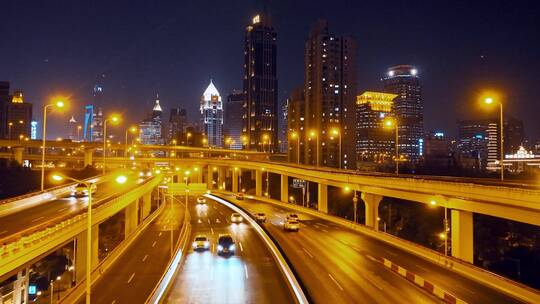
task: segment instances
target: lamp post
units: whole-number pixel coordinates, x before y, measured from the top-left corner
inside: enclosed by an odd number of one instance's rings
[[[44,189],[45,167],[45,161],[46,139],[46,127],[47,113],[47,109],[52,107],[63,108],[64,106],[64,102],[62,101],[57,101],[53,104],[49,104],[44,106],[43,111],[43,122],[42,147],[41,168],[41,186],[40,188],[42,192]]]
[[[395,174],[399,176],[399,159],[400,161],[399,154],[399,145],[398,128],[398,124],[396,119],[388,118],[386,119],[385,119],[383,123],[385,128],[392,128],[393,126],[395,133]]]
[[[13,126],[13,122],[9,122],[8,125],[8,139],[11,139],[11,130]]]
[[[192,135],[191,132],[186,132],[186,144],[184,145],[188,146],[189,145],[188,143],[189,139]]]
[[[105,174],[106,166],[106,155],[107,135],[107,122],[111,121],[114,125],[115,124],[119,123],[120,119],[120,117],[116,115],[112,115],[111,117],[104,120],[104,124],[103,141],[103,162],[102,166],[103,166],[102,170],[102,174]]]
[[[495,99],[491,97],[484,98],[484,102],[489,105],[493,104],[494,102],[498,103],[499,107],[499,111],[500,139],[500,168],[501,172],[500,173],[500,177],[501,181],[504,181],[504,126],[503,109],[503,105],[501,101],[499,100],[495,101]]]
[[[353,209],[354,215],[353,217],[354,223],[357,223],[357,207],[358,199],[357,192],[358,191],[354,190],[353,203]]]
[[[334,128],[330,131],[332,136],[338,136],[339,139],[338,144],[338,154],[339,152],[338,158],[339,164],[338,168],[341,169],[342,165],[342,143],[342,136],[340,131],[338,128]]]
[[[446,201],[443,200],[444,214],[443,226],[444,232],[440,235],[442,239],[443,237],[444,243],[444,252],[445,256],[448,255],[448,236],[449,228],[447,206]],[[430,201],[430,205],[432,206],[436,206],[438,204],[437,200],[434,199]]]
[[[95,184],[89,181],[84,181],[58,174],[53,174],[51,177],[53,181],[59,182],[65,180],[69,180],[80,184],[84,184],[87,189],[88,200],[87,213],[87,230],[86,253],[86,277],[85,281],[86,289],[86,303],[89,304],[91,299],[91,278],[92,244],[92,189],[95,189]],[[123,184],[127,181],[127,177],[124,175],[120,175],[115,178],[116,183]]]
[[[126,128],[125,135],[125,154],[124,152],[126,159],[128,156],[128,132],[134,135],[137,131],[138,130],[136,126],[132,126],[128,128]]]
[[[77,139],[80,143],[80,132],[82,128],[81,124],[80,126],[79,124],[77,127]]]
[[[316,140],[316,161],[315,163],[318,168],[319,166],[319,136],[317,131],[315,130],[311,130],[309,134],[309,138],[311,139],[315,138]]]
[[[291,134],[291,138],[296,139],[296,150],[297,154],[296,161],[297,159],[297,164],[300,164],[300,148],[299,150],[300,144],[300,136],[298,132],[294,131]]]

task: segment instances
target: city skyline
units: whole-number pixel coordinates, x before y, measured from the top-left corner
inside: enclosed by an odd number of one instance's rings
[[[43,98],[56,93],[71,95],[80,108],[91,99],[90,93],[97,75],[105,72],[108,76],[104,89],[112,107],[128,101],[138,106],[129,119],[136,123],[145,114],[142,110],[152,104],[155,93],[160,92],[165,108],[185,107],[190,117],[196,113],[199,92],[195,88],[203,87],[211,76],[222,81],[217,84],[225,93],[241,86],[242,64],[242,38],[245,25],[261,9],[261,5],[237,2],[224,9],[231,14],[224,18],[219,12],[220,4],[210,8],[201,4],[171,5],[138,4],[121,13],[122,3],[108,5],[101,3],[80,7],[65,18],[56,18],[68,13],[73,6],[57,4],[45,7],[8,3],[5,20],[8,31],[0,30],[7,40],[18,40],[25,52],[7,49],[0,61],[3,67],[0,78],[11,81],[12,88],[24,90],[28,101],[39,107]],[[459,115],[475,116],[489,114],[476,109],[472,103],[476,94],[485,87],[495,88],[505,93],[508,100],[508,112],[523,119],[530,137],[538,137],[539,122],[534,119],[534,113],[538,112],[538,92],[531,90],[525,93],[525,88],[534,86],[529,65],[537,61],[533,35],[535,22],[532,18],[534,9],[513,8],[508,11],[504,6],[495,4],[484,7],[481,3],[474,4],[469,13],[462,13],[457,6],[411,4],[405,7],[403,17],[394,17],[375,27],[367,24],[374,18],[368,14],[360,21],[353,17],[355,13],[366,9],[388,11],[378,5],[337,3],[339,8],[326,10],[309,8],[305,2],[290,4],[275,3],[267,6],[279,37],[278,47],[289,50],[278,54],[279,100],[283,100],[296,86],[302,83],[302,59],[303,46],[310,27],[321,16],[327,18],[337,32],[349,34],[359,41],[358,92],[380,89],[380,79],[389,65],[405,63],[416,65],[422,75],[426,117],[426,130],[444,130],[450,134],[457,134],[455,123]],[[19,39],[45,31],[63,28],[64,24],[77,25],[76,29],[64,29],[69,38],[69,52],[58,47],[57,38],[49,37],[51,43],[38,51],[33,43],[44,43],[41,38],[30,41]],[[130,19],[138,17],[147,11],[165,22],[146,20],[133,29],[143,34],[133,34],[115,21],[120,16]],[[195,21],[184,13],[200,14],[205,9],[221,21],[223,26],[216,28]],[[219,51],[190,46],[193,36],[210,36],[209,40],[223,46]],[[496,31],[509,22],[520,28],[520,34],[513,36],[506,30]],[[101,22],[96,24],[82,17],[88,12],[99,12]],[[288,22],[291,11],[306,7],[297,18],[294,28]],[[421,19],[410,29],[400,29],[397,24]],[[186,25],[194,22],[196,30],[192,33],[185,31]],[[171,36],[184,39],[182,45],[164,37]],[[51,122],[51,132],[62,130],[60,125]],[[16,10],[28,11],[23,16],[8,13]],[[435,13],[423,14],[434,6],[439,9]],[[91,42],[84,37],[87,33],[98,40]],[[155,51],[162,55],[150,58],[148,53]],[[119,35],[125,38],[107,43]],[[160,78],[166,73],[172,76],[167,79]],[[393,43],[401,45],[399,49],[392,48]],[[462,34],[467,27],[472,33]],[[526,110],[528,104],[536,111]],[[42,29],[36,29],[35,24],[41,24]],[[501,46],[500,41],[508,42]]]

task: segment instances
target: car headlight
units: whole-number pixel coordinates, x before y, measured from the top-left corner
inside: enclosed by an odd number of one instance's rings
[[[232,251],[236,250],[235,249],[235,245],[233,244],[229,246],[229,250]]]
[[[218,245],[217,248],[218,251],[222,251],[223,250],[223,246],[222,245]]]
[[[140,171],[139,176],[143,177],[141,176],[144,176],[144,174],[145,173],[141,172]]]
[[[207,248],[209,247],[209,242],[207,241],[205,242],[204,243],[204,247]]]
[[[193,242],[192,246],[195,247],[197,246],[197,243],[195,242]]]

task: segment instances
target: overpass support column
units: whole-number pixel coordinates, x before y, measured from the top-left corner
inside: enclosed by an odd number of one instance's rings
[[[90,148],[86,148],[84,151],[84,167],[91,166],[93,165],[93,155],[94,149]]]
[[[200,168],[196,171],[197,183],[203,183],[203,170],[204,169]]]
[[[207,189],[213,189],[213,169],[211,165],[208,165],[207,168],[207,180],[206,178],[207,185]]]
[[[129,236],[137,227],[138,223],[138,201],[136,200],[128,205],[125,209],[125,237]]]
[[[318,210],[319,212],[328,213],[328,185],[320,183],[318,183]]]
[[[13,283],[13,303],[28,303],[28,297],[29,275],[29,268],[27,267],[22,270],[18,271],[16,280]]]
[[[473,252],[474,248],[473,241],[473,213],[468,211],[456,210],[451,209],[451,246],[452,256],[460,259],[473,264]]]
[[[225,190],[225,188],[226,168],[222,167],[218,167],[218,189],[222,188],[221,189]]]
[[[281,193],[280,191],[281,197],[281,202],[286,203],[288,202],[288,195],[289,197],[288,190],[288,176],[283,174],[281,174]]]
[[[378,209],[379,205],[382,200],[383,196],[369,193],[362,192],[361,197],[365,204],[365,225],[374,229],[378,231]]]
[[[24,147],[12,147],[12,149],[13,159],[20,165],[22,165],[23,161],[23,155]]]
[[[76,244],[75,263],[75,279],[76,283],[81,282],[85,277],[86,273],[86,262],[87,256],[86,252],[87,240],[87,231],[85,230],[78,235],[75,239]],[[92,235],[91,264],[93,269],[98,265],[99,261],[99,225],[94,225],[92,228]]]
[[[263,192],[262,190],[263,186],[263,174],[262,170],[255,170],[255,189],[256,187],[255,195],[258,196],[262,196]]]
[[[142,198],[142,219],[140,220],[144,220],[150,213],[151,207],[151,192],[144,194]]]
[[[238,168],[234,168],[232,171],[232,192],[237,193],[239,189],[238,180],[240,169]]]

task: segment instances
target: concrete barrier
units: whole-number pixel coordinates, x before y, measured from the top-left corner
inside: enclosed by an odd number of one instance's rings
[[[377,231],[366,226],[349,221],[339,217],[321,213],[315,210],[297,205],[282,202],[264,197],[251,196],[255,199],[275,205],[311,215],[359,232],[406,251],[417,256],[432,262],[492,288],[498,290],[522,301],[529,303],[540,303],[540,291],[501,276],[455,258],[447,256],[417,244],[383,232]],[[232,192],[224,191],[217,192],[229,195],[234,195]]]

